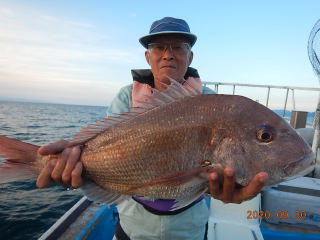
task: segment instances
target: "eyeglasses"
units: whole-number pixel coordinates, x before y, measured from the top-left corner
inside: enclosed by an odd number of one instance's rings
[[[152,43],[148,44],[148,49],[157,54],[162,54],[166,51],[168,46],[169,46],[172,53],[177,54],[181,54],[186,52],[190,50],[190,45],[187,43],[175,43],[168,45],[160,43]]]

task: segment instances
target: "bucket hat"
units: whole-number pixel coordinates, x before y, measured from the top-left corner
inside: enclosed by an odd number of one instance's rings
[[[181,34],[185,36],[189,40],[191,47],[194,45],[197,39],[197,36],[191,33],[188,25],[186,21],[182,19],[179,19],[171,17],[166,17],[164,18],[156,21],[152,24],[148,35],[142,36],[139,40],[140,43],[146,48],[148,48],[148,44],[150,43],[152,37],[156,35],[172,33]]]

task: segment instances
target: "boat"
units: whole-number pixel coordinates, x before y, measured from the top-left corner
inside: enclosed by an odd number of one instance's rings
[[[254,198],[241,204],[227,204],[209,197],[207,197],[206,201],[210,214],[208,224],[207,239],[210,240],[277,240],[320,239],[320,152],[318,151],[316,168],[313,175],[303,177],[278,184],[267,190],[260,193]],[[114,231],[118,218],[118,213],[115,205],[108,206],[95,203],[90,201],[85,196],[66,213],[49,229],[38,240],[71,239],[82,240],[113,239]],[[257,87],[263,87],[268,88],[268,93],[266,105],[268,105],[270,89],[275,88],[287,89],[283,115],[284,118],[287,103],[289,90],[292,90],[293,100],[293,107],[295,111],[294,94],[294,90],[319,91],[320,93],[320,88],[308,88],[281,86],[242,84],[232,83],[203,82],[204,85],[215,85],[215,91],[218,92],[218,85],[232,85],[234,95],[236,86]],[[311,146],[319,140],[312,136],[317,135],[311,125],[300,128],[296,131],[307,140]],[[291,120],[291,124],[301,124],[301,119]],[[318,149],[313,146],[313,149]]]

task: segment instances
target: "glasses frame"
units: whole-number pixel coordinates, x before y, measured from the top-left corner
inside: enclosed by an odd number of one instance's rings
[[[191,47],[189,43],[174,43],[170,44],[156,43],[152,43],[148,44],[148,50],[151,51],[152,51],[153,48],[151,47],[156,44],[160,44],[165,46],[164,51],[160,53],[155,53],[157,54],[161,54],[165,53],[169,45],[169,47],[172,53],[177,54],[182,54],[187,52],[191,50]],[[184,44],[188,46],[188,50],[181,53],[177,53],[173,51],[172,46],[173,45],[175,44]]]

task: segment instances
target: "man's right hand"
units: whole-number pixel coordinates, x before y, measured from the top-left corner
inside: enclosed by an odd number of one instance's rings
[[[81,151],[79,147],[65,148],[68,144],[68,140],[59,140],[55,142],[38,148],[38,153],[43,156],[54,154],[58,152],[62,149],[64,149],[58,159],[54,159],[49,162],[43,169],[40,174],[37,180],[37,187],[41,189],[45,188],[55,182],[59,183],[63,188],[67,188],[71,187],[75,189],[81,187],[83,183],[81,176],[83,168],[82,164],[79,160]]]

